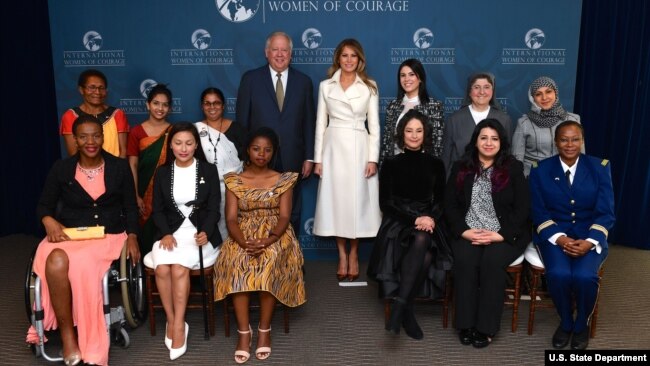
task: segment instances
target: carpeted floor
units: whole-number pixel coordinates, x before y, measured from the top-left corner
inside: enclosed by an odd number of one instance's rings
[[[533,336],[527,335],[528,301],[521,302],[517,333],[510,333],[511,311],[506,307],[502,322],[502,329],[488,348],[477,349],[459,344],[454,329],[442,327],[441,306],[433,304],[418,304],[416,313],[426,337],[416,342],[405,335],[393,336],[383,330],[383,303],[376,298],[376,284],[371,283],[366,287],[340,287],[335,279],[336,263],[322,261],[309,261],[305,264],[308,302],[300,308],[290,310],[290,334],[282,333],[282,313],[276,313],[273,323],[272,356],[263,362],[253,358],[246,364],[285,365],[517,365],[540,365],[544,363],[544,350],[550,347],[550,340],[559,320],[553,309],[538,309]],[[650,252],[621,246],[611,246],[602,287],[597,334],[590,344],[590,349],[650,349]],[[149,365],[166,364],[189,365],[234,365],[233,357],[236,341],[235,322],[231,319],[231,338],[224,337],[221,307],[217,306],[217,334],[208,341],[203,340],[201,311],[190,311],[187,318],[190,328],[187,354],[175,361],[170,361],[163,342],[164,316],[160,311],[155,315],[159,334],[150,337],[148,323],[130,332],[131,346],[126,350],[113,345],[110,352],[111,365]],[[39,240],[31,236],[15,235],[0,238],[0,278],[6,289],[0,299],[0,365],[46,365],[46,360],[35,358],[24,341],[28,325],[25,313],[24,294],[25,268],[32,250]],[[258,314],[252,313],[252,323],[254,330]],[[57,348],[51,345],[49,354],[58,354]]]

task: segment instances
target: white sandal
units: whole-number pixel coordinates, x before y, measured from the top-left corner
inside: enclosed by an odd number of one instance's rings
[[[242,350],[236,350],[234,354],[234,359],[237,364],[242,364],[248,361],[250,357],[250,352],[249,352]],[[252,345],[252,339],[253,335],[252,333],[252,329],[249,324],[249,330],[245,331],[240,331],[238,328],[237,331],[240,334],[250,334],[249,345],[249,350]]]
[[[264,360],[271,356],[271,347],[258,347],[255,352],[256,358],[260,360]],[[261,333],[267,333],[271,332],[271,327],[268,328],[270,329],[266,329],[264,330],[259,328],[259,325],[258,327],[258,332]],[[267,354],[263,356],[260,355],[263,354]]]

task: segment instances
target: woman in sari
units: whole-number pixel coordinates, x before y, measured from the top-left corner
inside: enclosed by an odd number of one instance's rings
[[[166,137],[171,125],[166,119],[171,110],[172,92],[163,84],[158,84],[152,88],[147,97],[147,108],[149,112],[149,118],[141,124],[134,127],[129,134],[127,152],[128,157],[135,183],[138,205],[140,216],[141,235],[140,239],[141,251],[145,253],[151,251],[155,229],[153,222],[150,218],[152,212],[153,178],[158,167],[164,163],[166,159],[167,146]]]
[[[221,197],[225,197],[224,175],[231,172],[238,173],[242,172],[242,164],[246,132],[241,125],[223,116],[225,108],[225,98],[221,90],[210,86],[201,93],[201,105],[205,119],[195,123],[207,161],[217,167],[219,175]],[[221,219],[218,224],[221,235],[224,240],[228,235],[225,220]],[[225,199],[222,199],[220,205],[220,217],[224,218]]]

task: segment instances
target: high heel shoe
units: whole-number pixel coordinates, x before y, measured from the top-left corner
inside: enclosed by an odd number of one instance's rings
[[[170,348],[170,360],[174,360],[180,357],[186,353],[187,347],[187,340],[189,331],[189,327],[187,323],[185,323],[185,338],[183,346],[179,348],[171,348],[171,345]]]
[[[359,269],[358,256],[355,262],[356,264],[356,272],[353,272],[350,265],[352,262],[348,256],[348,273],[347,280],[351,282],[356,280],[359,276]]]
[[[385,329],[397,335],[400,331],[402,325],[406,303],[405,300],[398,297],[394,299],[391,311],[389,322],[386,324]]]
[[[407,335],[412,338],[420,341],[423,337],[423,332],[416,320],[414,313],[414,307],[412,302],[408,302],[406,306],[404,311],[403,320],[402,324]]]
[[[271,356],[271,347],[264,346],[262,347],[258,347],[255,352],[256,358],[260,360],[264,360]],[[261,333],[267,333],[271,332],[271,326],[267,329],[260,329],[258,325],[258,332]],[[262,354],[266,354],[264,355],[262,357]]]
[[[74,366],[78,365],[81,361],[81,355],[77,352],[74,353],[66,357],[64,357],[64,364],[67,366]]]
[[[250,357],[250,352],[242,350],[235,350],[234,357],[236,363],[238,364],[242,364],[248,361]],[[240,331],[238,328],[237,331],[240,335],[243,334],[250,334],[249,343],[249,351],[252,346],[252,339],[253,335],[252,333],[252,329],[249,324],[249,330],[245,331]]]
[[[164,343],[168,350],[171,350],[172,346],[172,339],[168,338],[167,335],[167,330],[168,324],[166,324],[165,333]]]
[[[348,268],[347,263],[347,258],[346,261],[343,272],[342,270],[341,272],[341,267],[339,262],[339,267],[336,275],[339,282],[343,281],[348,277],[347,268]]]

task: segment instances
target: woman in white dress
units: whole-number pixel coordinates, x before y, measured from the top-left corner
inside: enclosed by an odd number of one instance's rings
[[[225,198],[225,187],[223,176],[229,172],[241,173],[246,132],[243,126],[223,116],[225,108],[225,99],[221,90],[210,86],[201,93],[201,105],[204,115],[204,120],[195,123],[207,162],[215,165],[218,170],[221,195],[220,210],[221,217],[224,218]],[[223,240],[228,236],[225,220],[219,220],[218,227]]]
[[[170,359],[174,360],[184,354],[187,348],[188,325],[184,321],[190,285],[189,271],[199,267],[199,246],[202,246],[204,267],[212,266],[219,253],[219,245],[223,242],[217,226],[220,216],[218,208],[221,197],[218,187],[218,173],[215,166],[206,162],[200,143],[199,134],[193,124],[186,122],[173,124],[168,136],[167,163],[157,170],[154,183],[153,212],[152,216],[157,228],[157,233],[151,254],[145,258],[145,263],[150,262],[155,269],[156,283],[167,318],[165,344],[170,352]]]
[[[346,279],[352,281],[359,277],[359,269],[357,248],[359,237],[375,237],[381,221],[381,215],[378,199],[377,163],[379,156],[379,131],[378,90],[375,82],[368,77],[365,71],[366,61],[361,44],[356,39],[345,39],[337,46],[333,59],[333,64],[328,71],[329,78],[320,83],[315,136],[314,173],[320,176],[313,231],[316,236],[335,236],[339,255],[339,262],[337,274],[339,281]],[[346,251],[346,241],[350,240],[350,252]]]

